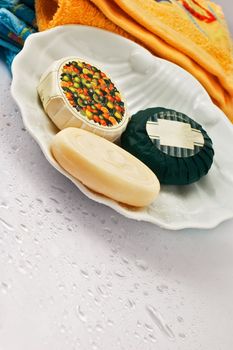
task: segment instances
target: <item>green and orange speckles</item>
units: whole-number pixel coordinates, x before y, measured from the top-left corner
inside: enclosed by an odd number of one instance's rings
[[[121,123],[125,112],[124,102],[122,100],[119,92],[109,78],[101,71],[95,67],[87,63],[80,61],[70,61],[63,66],[60,78],[60,83],[64,93],[71,106],[74,108],[89,120],[91,120],[96,123],[103,126],[115,126]]]

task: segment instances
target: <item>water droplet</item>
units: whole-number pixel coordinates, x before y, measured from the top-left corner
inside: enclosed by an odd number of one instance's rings
[[[43,226],[43,221],[37,221],[37,225],[42,228]]]
[[[107,323],[109,326],[113,326],[114,324],[114,323],[110,318],[109,320],[108,318]]]
[[[54,203],[59,204],[59,203],[55,198],[51,197],[49,199],[54,202]]]
[[[21,200],[17,198],[15,198],[16,202],[20,205],[22,206],[22,204],[23,204]]]
[[[101,275],[101,270],[99,269],[95,269],[95,273],[99,276]]]
[[[19,272],[23,274],[27,274],[27,272],[24,262],[20,262],[18,266],[18,268]]]
[[[72,286],[73,290],[77,290],[77,286],[74,282]]]
[[[37,199],[35,200],[41,204],[43,204],[43,200],[39,198],[35,198]]]
[[[101,302],[100,298],[96,297],[95,298],[94,300],[96,305],[99,305]]]
[[[38,252],[35,253],[35,258],[38,259],[42,258],[41,257],[40,253]]]
[[[160,331],[170,339],[174,339],[175,338],[174,334],[169,326],[166,324],[161,315],[152,305],[148,305],[147,304],[146,309],[149,314],[151,318],[155,324],[160,330]]]
[[[51,189],[52,188],[62,193],[67,193],[64,191],[65,190],[57,186],[51,185]]]
[[[65,285],[63,284],[59,284],[58,287],[59,290],[61,291],[65,290]]]
[[[61,333],[65,333],[66,330],[64,325],[62,324],[60,327],[60,331]]]
[[[179,337],[184,338],[187,336],[183,333],[179,333]]]
[[[117,247],[113,247],[112,249],[111,247],[111,252],[112,250],[113,254],[117,254],[118,252],[118,251]]]
[[[26,259],[25,264],[28,269],[32,269],[32,264],[28,259],[27,261]]]
[[[87,331],[90,333],[94,332],[93,331],[93,327],[90,325],[87,326]]]
[[[89,279],[89,275],[88,271],[84,270],[85,269],[80,269],[80,273],[86,278]]]
[[[2,282],[1,285],[1,290],[3,294],[7,294],[10,288],[10,285],[5,282]]]
[[[22,234],[21,233],[17,233],[15,236],[16,241],[20,244],[22,243]]]
[[[122,260],[125,264],[129,264],[129,260],[125,257],[120,258],[122,259]]]
[[[87,322],[86,316],[80,305],[79,304],[76,308],[76,314],[81,321],[85,323]]]
[[[157,340],[153,334],[149,334],[148,337],[150,341],[154,343],[158,341]]]
[[[0,222],[3,226],[5,228],[8,230],[12,231],[14,229],[13,226],[6,221],[4,219],[0,218]]]
[[[55,209],[56,213],[61,214],[63,213],[62,210],[61,210],[57,208],[56,207],[56,211]],[[50,210],[50,212],[51,212],[51,211]]]
[[[166,285],[159,285],[161,286],[157,286],[156,289],[160,292],[162,293],[166,290],[168,290],[168,286]]]
[[[39,244],[39,241],[37,237],[34,238],[34,243],[37,244]]]
[[[20,227],[26,232],[28,232],[29,231],[27,227],[25,226],[27,225],[21,224],[20,223]]]
[[[62,314],[63,315],[63,319],[67,319],[69,312],[65,309]]]
[[[125,274],[121,271],[117,270],[119,271],[115,271],[115,275],[119,277],[124,278],[125,276]]]
[[[144,343],[147,343],[147,337],[146,334],[143,338]]]
[[[131,308],[129,309],[134,309],[136,304],[135,305],[135,301],[131,299],[128,299],[126,303],[126,307]]]
[[[27,212],[23,210],[20,210],[20,214],[25,216],[26,214],[27,216]]]
[[[111,221],[115,224],[117,224],[119,221],[118,217],[115,216],[111,216]]]
[[[20,148],[16,145],[14,145],[10,148],[14,151],[17,152],[19,149]]]
[[[20,248],[20,254],[23,258],[25,254],[25,253],[23,249],[24,248]]]
[[[142,326],[142,323],[139,321],[137,321],[137,326],[140,327]]]
[[[152,330],[153,332],[153,327],[150,325],[146,323],[144,324],[146,325],[144,325],[147,330],[151,332]]]
[[[72,260],[71,265],[73,268],[77,268],[78,265],[77,264],[74,260],[73,262]]]
[[[108,297],[108,292],[105,286],[103,285],[97,287],[97,291],[105,298]]]
[[[10,255],[8,255],[8,262],[10,265],[13,261],[13,257]]]
[[[112,233],[112,229],[108,227],[105,227],[104,230],[106,233]]]
[[[92,349],[94,350],[98,350],[98,347],[96,343],[92,343]]]
[[[113,286],[111,282],[107,282],[107,284],[106,284],[109,289],[112,289],[112,285]]]
[[[103,332],[103,326],[101,324],[97,324],[96,326],[96,330],[99,332]]]
[[[0,208],[6,209],[10,208],[9,207],[6,202],[5,203],[4,201],[0,203]]]
[[[80,350],[81,345],[80,340],[78,337],[75,342],[74,348],[71,349],[73,350]]]
[[[136,265],[136,266],[142,270],[146,271],[148,269],[148,265],[144,260],[140,259],[138,259],[138,261],[137,259],[135,263]]]

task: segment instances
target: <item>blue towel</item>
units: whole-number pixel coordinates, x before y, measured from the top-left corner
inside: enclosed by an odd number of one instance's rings
[[[28,7],[24,4],[20,4],[20,3],[11,8],[11,12],[16,15],[16,16],[22,20],[27,24],[35,28],[37,28],[36,23],[35,13],[32,9]]]
[[[21,2],[22,2],[26,5],[30,7],[32,9],[34,9],[35,3],[35,1],[33,0],[21,0]],[[47,0],[50,1],[52,0]]]
[[[4,49],[3,50],[3,55],[5,62],[10,70],[11,70],[11,66],[14,59],[17,54],[18,53],[20,52],[20,49],[18,49],[18,52],[14,51],[10,50],[6,48]]]
[[[30,0],[22,0],[21,2],[18,0],[0,0],[0,50],[3,52],[3,56],[7,65],[10,68],[14,58],[22,48],[27,37],[36,31],[36,26],[35,13],[33,9],[34,1]]]
[[[34,1],[27,0],[21,0],[19,3],[19,0],[0,0],[0,8],[5,8],[9,10],[14,14],[20,19],[24,21],[26,23],[35,28],[37,28],[36,23],[35,12],[33,8],[29,7],[30,6],[34,5]],[[25,4],[29,3],[28,4],[28,5]]]

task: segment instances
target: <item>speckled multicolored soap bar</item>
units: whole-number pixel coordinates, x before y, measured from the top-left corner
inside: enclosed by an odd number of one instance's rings
[[[108,75],[95,66],[81,59],[72,57],[68,57],[55,62],[49,68],[42,76],[38,88],[38,92],[45,110],[48,115],[59,129],[63,129],[69,127],[78,127],[95,133],[111,141],[118,139],[127,126],[128,118],[126,111],[126,107],[121,94]]]

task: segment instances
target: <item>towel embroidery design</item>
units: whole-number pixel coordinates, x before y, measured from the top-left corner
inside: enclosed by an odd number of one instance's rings
[[[7,36],[8,36],[9,39],[11,39],[16,43],[21,44],[19,45],[23,46],[23,40],[21,36],[17,36],[15,33],[11,32],[9,32]]]
[[[156,2],[161,3],[167,2],[172,4],[173,3],[181,3],[182,7],[192,15],[192,16],[201,21],[203,21],[207,23],[211,23],[217,20],[216,16],[214,14],[209,7],[209,9],[207,9],[196,0],[155,0]]]
[[[196,18],[207,23],[211,23],[217,20],[213,13],[209,10],[200,5],[197,0],[182,0],[183,7],[188,11]]]

